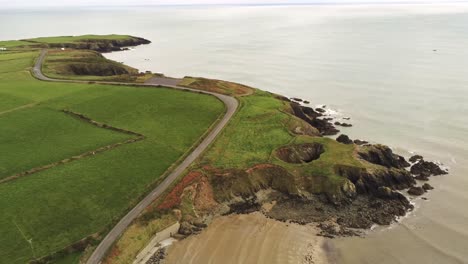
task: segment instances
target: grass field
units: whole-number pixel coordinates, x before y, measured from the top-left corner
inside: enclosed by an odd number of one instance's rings
[[[246,168],[255,164],[268,161],[272,152],[276,147],[284,145],[291,141],[293,137],[284,126],[291,117],[291,116],[280,111],[284,106],[283,102],[276,99],[268,93],[261,91],[257,91],[255,95],[240,97],[241,106],[239,111],[213,146],[207,153],[203,162],[216,167],[227,168]]]
[[[25,40],[29,42],[50,43],[61,44],[66,43],[81,42],[91,40],[103,40],[101,39],[110,40],[124,40],[132,37],[127,35],[123,35],[112,34],[108,35],[87,35],[73,36],[43,37],[28,39]]]
[[[103,85],[41,82],[31,77],[28,69],[39,52],[0,53],[0,114],[2,150],[0,151],[3,176],[114,142],[120,141],[130,136],[95,127],[61,112],[65,109],[81,113],[99,122],[146,135],[144,140],[129,144],[11,181],[0,184],[0,253],[0,263],[25,263],[34,258],[45,256],[62,249],[90,235],[100,232],[119,219],[149,188],[175,162],[197,141],[223,112],[224,105],[214,97],[164,88],[154,89]],[[64,263],[76,261],[76,256],[72,255],[60,261]],[[7,152],[2,148],[7,145]]]
[[[96,127],[92,125],[78,120],[69,116],[62,112],[42,107],[31,107],[31,108],[14,111],[3,115],[0,119],[0,155],[2,157],[8,157],[0,160],[0,179],[18,173],[83,153],[83,152],[114,143],[124,141],[132,136]]]

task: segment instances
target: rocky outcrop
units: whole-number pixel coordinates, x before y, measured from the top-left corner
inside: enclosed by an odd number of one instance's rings
[[[289,163],[294,163],[298,164],[303,163],[308,163],[319,158],[321,154],[325,152],[323,145],[318,143],[306,143],[302,144],[290,145],[280,148],[276,152],[277,157],[282,160]]]
[[[412,166],[410,170],[412,174],[416,175],[419,179],[424,180],[425,180],[430,176],[435,176],[447,174],[448,172],[442,169],[438,165],[433,162],[424,161],[423,159],[420,159],[417,163]]]
[[[393,189],[400,190],[411,187],[416,183],[412,175],[404,169],[390,168],[377,168],[371,171],[369,171],[363,168],[342,165],[335,168],[338,174],[350,180],[355,185],[357,193],[362,194],[369,194],[381,196],[381,190],[378,188],[385,187]]]
[[[160,264],[164,263],[164,259],[166,258],[166,248],[160,248],[144,263],[147,264]]]
[[[343,123],[336,121],[338,122],[336,122],[333,124],[337,126],[348,127],[352,127],[352,124],[346,123],[343,122]]]
[[[420,196],[424,194],[425,192],[425,190],[421,187],[411,187],[410,189],[409,187],[408,194],[409,194],[413,196]]]
[[[290,221],[301,224],[316,222],[322,223],[318,227],[322,229],[321,235],[332,237],[357,234],[355,230],[348,230],[351,228],[368,229],[374,224],[387,225],[394,221],[396,217],[405,215],[407,211],[412,209],[413,207],[403,195],[396,193],[394,198],[379,198],[374,196],[362,195],[358,196],[349,203],[338,205],[332,205],[323,197],[319,195],[307,198],[287,198],[278,200],[276,204],[266,215],[274,219],[282,221]],[[349,232],[354,231],[354,233]]]
[[[182,222],[178,231],[178,233],[182,235],[187,236],[200,233],[206,226],[206,224],[196,224],[199,222],[191,222],[186,221]]]
[[[435,188],[430,185],[431,184],[426,183],[422,185],[422,187],[424,190],[424,191],[428,192],[426,191],[432,190]]]
[[[412,163],[414,163],[418,161],[419,160],[423,159],[424,158],[420,155],[413,155],[413,156],[409,158],[409,161]]]
[[[335,135],[340,131],[335,128],[333,124],[326,120],[317,118],[323,115],[319,112],[309,107],[303,106],[293,102],[294,103],[290,103],[294,115],[300,118],[319,130],[322,135]]]
[[[363,145],[367,145],[370,143],[367,141],[356,139],[352,142],[354,142],[354,144],[362,146]]]
[[[389,168],[405,168],[411,165],[401,156],[394,154],[392,150],[388,147],[384,145],[370,145],[372,146],[367,146],[360,149],[358,153],[361,158],[371,163],[383,166]]]
[[[343,134],[342,134],[336,138],[336,141],[344,144],[353,144],[353,142],[347,135]]]

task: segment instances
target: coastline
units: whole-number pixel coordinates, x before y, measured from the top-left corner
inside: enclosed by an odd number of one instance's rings
[[[251,203],[247,200],[239,202],[237,210],[233,208],[227,216],[215,216],[214,222],[208,221],[203,222],[209,226],[200,232],[191,233],[187,238],[172,245],[168,248],[166,257],[161,263],[176,263],[181,260],[188,263],[209,263],[214,259],[214,263],[227,260],[221,258],[227,256],[222,248],[230,249],[230,244],[223,245],[222,237],[229,236],[231,243],[242,243],[249,239],[245,235],[232,240],[242,232],[234,229],[231,235],[223,234],[230,231],[225,229],[220,229],[219,225],[228,226],[232,222],[243,226],[256,225],[258,229],[268,225],[282,225],[286,232],[295,233],[298,227],[306,226],[312,229],[307,233],[313,233],[314,237],[305,242],[311,251],[303,250],[287,259],[294,259],[294,263],[334,263],[338,258],[338,253],[332,242],[327,238],[353,236],[360,236],[367,232],[371,232],[376,222],[382,225],[394,225],[414,211],[410,196],[401,191],[417,184],[402,172],[409,171],[410,164],[403,157],[393,153],[390,147],[375,144],[378,155],[388,160],[375,160],[371,157],[366,157],[362,153],[358,153],[364,161],[381,166],[399,169],[405,176],[392,183],[390,188],[379,189],[384,185],[367,186],[363,188],[376,188],[369,197],[365,196],[351,207],[372,204],[365,199],[375,196],[383,200],[378,206],[389,206],[379,220],[370,220],[375,222],[369,226],[368,219],[374,218],[369,215],[366,221],[353,219],[348,224],[338,223],[337,218],[346,217],[354,218],[356,213],[351,211],[342,215],[333,216],[334,212],[325,215],[336,219],[328,220],[310,218],[306,215],[297,214],[295,218],[288,215],[302,209],[311,209],[306,206],[295,207],[287,204],[272,214],[268,212],[258,213],[255,208],[259,203],[262,207],[266,201],[258,201],[257,205]],[[345,130],[353,125],[346,123],[352,118],[345,116],[342,112],[329,108],[324,105],[317,105],[313,108],[309,107],[310,102],[294,97],[287,98],[282,95],[272,94],[279,99],[290,103],[295,116],[318,128],[322,135],[332,139],[340,133],[333,125]],[[252,262],[261,263],[275,263],[281,256],[271,259],[257,256]],[[256,224],[254,219],[245,224],[237,218],[253,217],[260,222],[264,217],[268,222]],[[235,257],[242,257],[243,245],[239,247],[242,252],[229,257],[234,263],[241,261]],[[373,145],[366,141],[354,140],[354,144],[367,147]],[[381,183],[395,177],[389,170],[387,175],[376,175],[371,177],[389,177]],[[278,243],[285,238],[268,238],[268,234],[262,234],[265,240],[272,240]],[[327,207],[329,202],[324,202],[320,197],[314,202],[319,202],[320,206]],[[255,252],[254,247],[264,248],[260,242],[248,249]],[[216,253],[209,249],[213,247],[221,248],[222,253]],[[336,205],[344,205],[348,202],[338,201],[330,201]],[[292,198],[293,202],[303,202],[292,197],[283,197],[283,199]],[[373,209],[367,208],[366,214],[377,211]],[[352,143],[337,141],[344,144],[353,144],[353,140],[347,139]],[[386,202],[391,200],[396,200],[394,204]],[[315,120],[324,120],[317,123],[311,123]],[[197,251],[188,255],[186,254],[190,251]],[[312,116],[306,111],[313,111]],[[359,231],[351,230],[356,227]],[[297,112],[295,106],[299,106]],[[393,192],[390,189],[397,188]],[[215,243],[213,237],[217,237]],[[280,247],[276,243],[275,247]]]

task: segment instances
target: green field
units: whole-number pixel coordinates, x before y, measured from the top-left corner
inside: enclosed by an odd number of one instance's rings
[[[0,160],[0,179],[18,173],[83,153],[110,144],[123,141],[131,137],[130,135],[99,128],[66,115],[65,113],[42,107],[31,107],[31,108],[14,111],[4,114],[0,119],[0,155],[2,157],[8,157]]]
[[[91,40],[103,40],[101,39],[110,40],[124,40],[132,37],[131,36],[125,35],[108,34],[110,35],[87,35],[73,36],[43,37],[28,39],[25,40],[29,42],[50,43],[54,43],[58,44],[69,43],[86,41]]]
[[[30,76],[29,69],[39,52],[8,53],[4,52],[0,54],[0,127],[1,144],[0,175],[5,178],[10,174],[48,163],[129,138],[134,136],[99,128],[61,112],[65,109],[81,113],[96,121],[145,135],[145,140],[119,146],[120,147],[0,184],[0,253],[0,263],[25,263],[32,259],[42,257],[60,250],[88,236],[104,230],[114,223],[146,193],[168,168],[190,149],[224,111],[224,105],[214,97],[193,93],[162,88],[158,89],[89,84],[53,83],[39,81]],[[69,256],[70,260],[75,261],[77,256]]]

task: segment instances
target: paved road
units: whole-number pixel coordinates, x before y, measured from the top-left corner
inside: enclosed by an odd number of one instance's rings
[[[86,264],[96,264],[100,263],[107,252],[113,244],[136,217],[159,196],[183,173],[186,168],[200,156],[215,139],[232,117],[236,111],[238,106],[238,101],[234,98],[229,96],[171,85],[163,85],[166,87],[182,90],[187,90],[215,96],[225,104],[226,108],[226,112],[224,116],[197,147],[165,178],[163,182],[159,185],[120,220],[117,224],[106,236],[101,242],[88,260]],[[32,71],[33,75],[37,78],[44,81],[61,82],[69,82],[88,83],[88,81],[77,81],[52,79],[47,77],[43,74],[41,69],[47,50],[43,50],[38,58]],[[138,87],[163,87],[156,77],[148,83],[138,85]],[[105,82],[94,82],[102,84],[116,84],[120,85],[125,84],[135,86],[135,84],[131,83]]]

